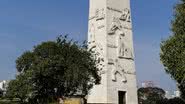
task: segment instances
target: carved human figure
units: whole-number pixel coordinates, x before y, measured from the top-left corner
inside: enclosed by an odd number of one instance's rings
[[[103,69],[105,66],[104,60],[105,61],[103,56],[104,52],[102,45],[100,43],[96,43],[96,47],[97,55],[98,64],[97,64],[99,69],[102,71],[103,71]]]
[[[94,24],[91,24],[89,30],[89,32],[90,36],[89,34],[90,38],[88,43],[89,47],[89,50],[93,52],[97,51],[96,50],[96,46],[95,37],[95,28]]]
[[[123,40],[122,42],[122,38],[120,38],[119,49],[118,50],[118,54],[119,56],[118,57],[120,58],[133,59],[133,55],[131,49],[126,46],[124,42]]]
[[[125,40],[124,41],[125,34],[120,32],[118,38],[119,38],[118,43],[118,51],[119,57],[124,57],[125,55],[125,42],[124,44]]]
[[[132,51],[127,45],[126,40],[126,36],[124,32],[122,31],[117,30],[119,31],[117,31],[118,37],[118,57],[121,58],[133,59],[133,56]]]
[[[95,28],[94,24],[91,24],[89,29],[90,37],[90,43],[94,43],[95,41]]]
[[[115,18],[114,16],[112,24],[108,32],[109,35],[116,35],[116,40],[118,41],[114,42],[117,44],[118,49],[117,50],[119,59],[120,58],[134,59],[133,58],[132,50],[128,47],[126,41],[127,43],[126,39],[126,35],[124,29],[123,27],[122,29],[122,23],[121,23],[119,18]]]
[[[104,74],[104,72],[103,68],[105,67],[104,56],[103,57],[104,53],[104,50],[101,44],[95,41],[93,43],[89,44],[90,48],[89,49],[92,53],[94,57],[95,60],[97,60],[97,65],[96,63],[97,66],[100,70],[100,74]]]
[[[122,79],[120,80],[125,83],[127,82],[127,79],[125,75],[124,69],[119,65],[118,60],[117,59],[113,64],[112,62],[112,66],[111,75],[112,81],[117,81],[117,77],[116,77],[118,73],[120,75]]]
[[[133,54],[131,49],[130,48],[126,48],[125,51],[125,58],[133,59]]]
[[[114,35],[117,30],[122,30],[122,26],[120,21],[119,20],[119,19],[114,17],[112,23],[111,27],[110,28],[108,33],[110,34],[108,35]]]

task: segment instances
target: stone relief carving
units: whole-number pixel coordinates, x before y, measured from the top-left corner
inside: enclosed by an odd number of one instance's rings
[[[114,61],[112,60],[114,59],[109,59],[108,62],[109,60],[108,64],[112,65],[111,75],[112,81],[115,81],[116,83],[117,79],[117,78],[118,73],[121,77],[121,81],[124,83],[128,82],[127,81],[127,78],[126,78],[124,70],[120,64],[119,63],[117,59]]]
[[[115,8],[109,7],[107,7],[107,9],[121,14],[120,18],[118,18],[122,21],[131,22],[131,17],[130,10],[127,8],[123,9],[125,10],[120,10]]]
[[[122,25],[118,18],[114,17],[110,28],[108,32],[109,35],[114,35],[117,30],[123,31],[122,30]]]
[[[119,36],[118,47],[118,57],[121,58],[133,59],[133,54],[131,49],[127,46],[126,45],[125,40],[126,42],[125,35],[124,34],[120,34]]]
[[[118,46],[110,43],[107,43],[107,47],[114,48],[118,48]]]
[[[98,67],[101,68],[99,69],[103,71],[103,69],[105,66],[105,61],[103,55],[104,51],[102,45],[100,44],[95,45],[97,46],[97,50],[98,60],[98,64],[99,62]]]
[[[105,66],[105,61],[103,56],[104,52],[104,50],[101,44],[96,42],[96,41],[89,43],[90,50],[94,55],[94,57],[97,61],[97,65],[96,63],[97,66],[100,70],[100,74],[104,74],[105,72],[105,70],[103,70]]]
[[[108,32],[109,35],[116,35],[117,39],[116,37],[117,43],[116,42],[117,46],[113,44],[110,44],[110,42],[107,43],[107,46],[113,48],[119,48],[117,49],[118,51],[118,57],[120,58],[133,59],[133,56],[132,49],[127,46],[126,41],[126,35],[124,31],[124,29],[121,23],[119,18],[115,18],[114,16],[112,24]]]
[[[119,34],[124,35],[124,31],[123,33],[122,29],[123,31],[121,23],[119,19],[120,18],[113,17],[113,20],[109,30],[108,29],[108,34],[111,35],[110,41],[109,39],[107,45],[107,46],[111,48],[118,48],[118,46],[116,42],[115,41],[111,41],[111,39],[116,38],[111,36]]]
[[[93,16],[91,17],[89,17],[89,21],[95,19],[97,17]]]
[[[110,65],[114,64],[114,59],[109,58],[108,60],[108,64],[110,64]]]
[[[127,74],[134,75],[136,75],[136,74],[135,70],[134,72],[126,71],[128,72],[124,72]]]
[[[132,28],[130,27],[124,26],[123,28],[128,30],[132,30]]]
[[[105,12],[104,8],[100,9],[96,9],[94,16],[89,17],[89,20],[91,20],[95,19],[97,21],[105,19]]]
[[[91,24],[89,28],[90,39],[88,40],[90,40],[89,43],[90,44],[94,42],[95,42],[95,28],[94,24]]]
[[[119,52],[119,56],[124,56],[125,54],[125,48],[124,37],[125,35],[124,34],[120,34],[119,36],[118,45],[119,49],[118,47]]]
[[[131,49],[129,48],[125,48],[125,52],[124,56],[120,56],[120,58],[133,59],[133,54]]]
[[[100,70],[100,74],[104,74],[106,72],[102,69],[105,67],[104,58],[103,56],[104,50],[102,46],[99,42],[96,41],[96,35],[95,35],[96,33],[94,32],[98,31],[95,29],[100,29],[105,27],[106,26],[102,25],[96,28],[94,24],[92,23],[89,28],[89,33],[90,37],[88,38],[90,38],[88,43],[89,47],[89,50],[92,51],[95,57],[94,57],[97,61],[97,66]],[[97,9],[94,16],[89,19],[95,19],[96,21],[104,19],[105,17],[104,9]]]
[[[100,9],[97,9],[95,14],[96,18],[96,21],[101,20],[105,18],[105,13],[104,8]]]
[[[101,29],[105,27],[105,25],[100,25],[102,26],[98,26],[98,29]]]
[[[122,11],[111,7],[107,7],[108,10],[114,11],[120,13],[122,13]]]
[[[121,18],[120,16],[120,20],[128,22],[131,22],[131,18],[130,11],[129,9],[125,8],[122,13]]]

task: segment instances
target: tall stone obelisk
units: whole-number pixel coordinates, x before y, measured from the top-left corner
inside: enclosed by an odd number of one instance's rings
[[[132,27],[130,7],[130,0],[90,0],[89,23],[88,37],[89,47],[94,50],[98,53],[100,60],[100,64],[97,66],[102,69],[101,74],[102,79],[100,85],[96,85],[91,91],[88,97],[88,103],[98,103],[98,104],[102,103],[107,104],[107,103],[114,104],[138,104],[137,95],[136,74],[135,70],[134,53],[133,46]]]

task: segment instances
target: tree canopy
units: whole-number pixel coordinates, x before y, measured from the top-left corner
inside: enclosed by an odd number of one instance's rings
[[[139,88],[138,91],[138,98],[139,104],[157,104],[157,102],[162,101],[164,98],[165,100],[165,91],[163,89],[155,87],[148,87],[146,88]]]
[[[185,101],[183,99],[179,98],[175,98],[177,97],[170,99],[164,99],[157,102],[157,104],[185,104]]]
[[[0,97],[4,96],[3,95],[3,91],[4,90],[0,89]]]
[[[15,80],[11,80],[9,83],[9,84],[7,88],[6,97],[10,98],[11,99],[15,98],[19,98],[22,104],[23,103],[25,102],[28,97],[29,99],[30,93],[31,95],[32,85],[29,81],[30,75],[27,75],[30,73],[25,73],[27,74],[21,74],[17,76]]]
[[[91,51],[87,49],[87,46],[84,42],[81,46],[78,43],[68,39],[67,36],[59,36],[56,41],[50,41],[44,42],[34,47],[34,49],[30,51],[27,51],[24,53],[16,60],[16,64],[17,70],[21,74],[17,76],[24,75],[29,77],[25,78],[30,84],[28,85],[31,85],[31,95],[33,99],[38,99],[42,102],[47,102],[46,100],[50,98],[54,98],[64,96],[82,95],[83,96],[87,95],[89,91],[93,86],[95,84],[99,84],[101,79],[99,72],[100,71],[98,67],[97,68],[97,63],[98,63]],[[11,82],[10,85],[11,87]]]
[[[172,24],[171,31],[172,29],[172,34],[167,40],[163,41],[162,40],[161,46],[161,50],[160,55],[161,61],[163,64],[165,68],[165,71],[169,74],[170,74],[173,79],[176,80],[179,86],[178,86],[181,91],[182,97],[185,98],[185,0],[180,0],[180,1],[175,7],[174,16],[174,20],[173,18],[171,26]]]

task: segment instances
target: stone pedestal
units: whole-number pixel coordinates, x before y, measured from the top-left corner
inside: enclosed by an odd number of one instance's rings
[[[114,104],[138,104],[137,95],[136,74],[135,70],[134,55],[133,45],[132,28],[131,16],[130,7],[130,0],[90,0],[89,23],[88,37],[89,47],[96,51],[102,62],[97,66],[102,69],[101,73],[102,79],[100,85],[96,85],[91,91],[88,97],[88,103],[109,104],[107,103]]]

